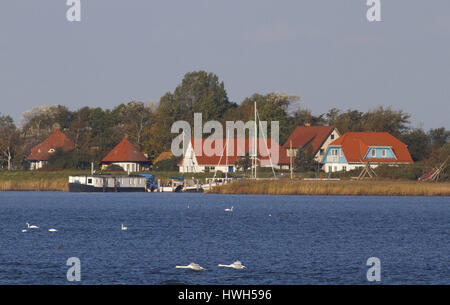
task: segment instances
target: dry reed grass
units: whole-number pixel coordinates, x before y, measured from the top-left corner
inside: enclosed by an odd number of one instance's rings
[[[210,193],[231,194],[255,194],[278,195],[360,195],[383,196],[450,196],[450,183],[428,183],[411,181],[300,181],[282,181],[238,181],[214,188]]]
[[[18,181],[10,180],[0,180],[0,191],[68,191],[68,180],[64,178],[57,178],[52,180],[44,179],[31,179]]]

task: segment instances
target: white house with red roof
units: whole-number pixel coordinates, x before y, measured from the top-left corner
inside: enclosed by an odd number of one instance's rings
[[[298,148],[303,148],[312,147],[312,152],[315,156],[315,160],[320,163],[330,143],[339,138],[340,134],[338,130],[333,126],[314,126],[306,125],[304,126],[297,126],[290,136],[286,141],[283,146],[286,151],[288,156],[296,156]],[[292,144],[292,153],[290,148]]]
[[[31,154],[26,158],[30,163],[30,170],[36,170],[41,168],[45,166],[53,153],[60,149],[65,152],[73,150],[75,146],[74,142],[63,133],[59,129],[55,128],[52,134],[46,139],[42,142],[31,149]]]
[[[232,172],[236,172],[236,162],[242,157],[246,155],[250,156],[254,156],[254,140],[244,139],[191,139],[187,146],[183,159],[178,163],[179,171],[183,173],[194,172],[204,172],[213,171]],[[277,168],[284,164],[289,164],[289,160],[286,153],[285,149],[270,139],[264,140],[258,138],[258,164],[262,167],[269,167],[273,166]]]
[[[136,172],[148,169],[150,162],[146,157],[140,150],[138,146],[131,143],[126,136],[125,136],[121,142],[117,145],[105,156],[101,162],[101,166],[102,170],[106,168],[111,165],[116,165],[122,167],[125,171],[130,172]]]
[[[322,161],[325,172],[349,171],[369,164],[370,167],[376,167],[381,164],[394,165],[414,163],[412,159],[406,145],[402,142],[387,132],[347,132],[329,145]]]

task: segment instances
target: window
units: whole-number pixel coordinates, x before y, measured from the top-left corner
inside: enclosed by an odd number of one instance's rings
[[[332,166],[328,166],[328,172],[332,172]]]
[[[323,155],[324,153],[324,149],[322,149],[324,148],[320,149],[320,155]]]
[[[347,169],[346,165],[345,167],[344,165],[342,168],[343,171],[346,171]]]
[[[331,151],[331,155],[336,156],[338,155],[338,150],[336,149],[332,149]]]
[[[334,172],[337,172],[337,166],[334,166]]]
[[[372,149],[371,154],[372,157],[375,157],[376,155],[376,150],[374,149]]]
[[[88,180],[88,184],[92,184],[92,179],[90,177]]]
[[[334,140],[335,136],[334,134],[331,134],[331,140]]]
[[[382,151],[382,156],[385,157],[387,156],[387,151],[388,150],[384,149]]]

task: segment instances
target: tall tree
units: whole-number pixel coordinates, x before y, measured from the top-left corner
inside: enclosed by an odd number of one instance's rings
[[[442,147],[448,143],[450,142],[450,131],[446,130],[444,126],[440,128],[432,129],[429,130],[428,135],[430,139],[431,145],[434,148],[438,148]]]
[[[430,150],[430,145],[429,138],[425,132],[421,129],[411,129],[404,133],[400,138],[407,146],[410,153],[414,161],[424,160],[424,159],[428,158]]]
[[[12,161],[19,144],[20,136],[19,132],[13,122],[12,118],[9,116],[4,116],[0,115],[0,147],[1,159],[6,161],[8,170],[12,170]]]
[[[290,131],[288,111],[288,107],[295,101],[301,99],[297,96],[277,93],[270,93],[266,95],[255,94],[245,99],[239,106],[237,110],[241,115],[238,117],[230,120],[244,120],[242,121],[254,120],[254,103],[256,102],[260,120],[267,121],[268,131],[267,137],[270,137],[271,131],[270,127],[272,121],[279,121],[279,140],[281,144],[289,137]]]
[[[71,122],[72,118],[72,114],[66,106],[58,105],[49,106],[45,105],[41,106],[34,107],[30,110],[23,113],[22,124],[24,132],[26,136],[35,137],[39,139],[46,136],[51,133],[53,128],[56,127],[62,129],[68,128]]]
[[[113,111],[118,118],[118,123],[128,135],[132,141],[139,145],[141,145],[144,139],[145,131],[151,128],[152,120],[152,114],[153,110],[150,104],[146,105],[141,102],[133,101],[126,104],[122,104],[116,107]]]
[[[223,82],[219,82],[218,77],[214,74],[201,71],[187,73],[184,77],[181,84],[177,86],[173,93],[167,92],[161,99],[154,117],[154,123],[150,130],[149,140],[148,144],[154,148],[157,152],[161,152],[170,148],[172,138],[176,135],[170,133],[170,127],[175,121],[182,120],[189,122],[193,126],[194,113],[202,113],[203,121],[214,120],[221,121],[226,112],[231,108],[236,107],[236,105],[230,102]]]

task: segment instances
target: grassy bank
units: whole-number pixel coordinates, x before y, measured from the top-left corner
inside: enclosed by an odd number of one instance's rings
[[[348,180],[336,181],[308,181],[296,180],[292,181],[284,178],[279,180],[251,180],[239,181],[214,188],[212,193],[231,194],[256,194],[279,195],[372,195],[395,196],[450,196],[450,182],[432,183],[383,179],[371,181],[352,181]],[[60,170],[62,171],[0,171],[0,191],[68,191],[68,177],[72,175],[90,175],[89,171]],[[167,183],[170,176],[180,176],[179,172],[153,172],[163,183]],[[212,177],[214,173],[197,173],[195,174],[187,174],[185,178],[191,178],[193,177],[202,181],[207,177]]]
[[[89,173],[85,171],[14,171],[10,172],[6,171],[0,171],[0,191],[68,191],[68,178],[70,175],[83,174]]]
[[[68,182],[69,176],[82,175],[90,175],[90,171],[64,170],[60,170],[48,171],[44,170],[32,171],[5,171],[0,171],[0,191],[68,191]],[[181,173],[174,171],[167,171],[165,172],[146,172],[156,175],[160,179],[162,183],[166,183],[170,180],[169,177],[180,177]],[[187,174],[186,178],[193,178],[203,181],[208,177],[213,177],[215,173],[196,173],[192,174]],[[116,172],[108,174],[125,175],[127,174],[124,172]]]
[[[450,196],[450,183],[428,183],[412,181],[388,181],[386,180],[376,181],[300,181],[280,180],[274,181],[255,181],[248,180],[246,181],[238,181],[214,188],[211,193],[228,194],[255,194],[278,195],[358,195],[393,196]]]

